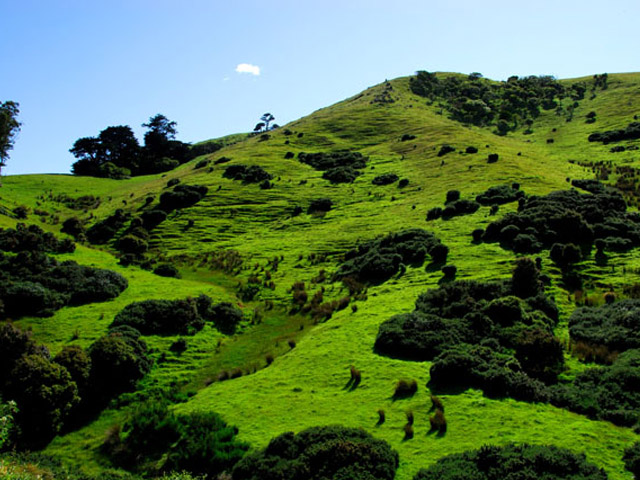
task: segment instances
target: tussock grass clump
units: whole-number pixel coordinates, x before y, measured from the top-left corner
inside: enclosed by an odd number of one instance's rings
[[[402,399],[412,397],[416,393],[418,389],[418,385],[416,380],[412,380],[400,379],[396,384],[393,396],[394,399]]]
[[[440,434],[446,433],[447,427],[447,422],[443,411],[437,408],[433,416],[429,417],[430,425],[432,431],[436,431]]]
[[[414,436],[414,430],[412,424],[408,423],[403,427],[404,435],[404,440],[409,440],[413,438]]]

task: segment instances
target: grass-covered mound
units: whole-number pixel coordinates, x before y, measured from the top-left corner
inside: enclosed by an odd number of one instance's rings
[[[234,467],[232,476],[234,480],[269,480],[292,479],[319,480],[332,479],[369,480],[393,480],[399,461],[398,455],[385,441],[376,439],[362,429],[356,429],[339,426],[312,427],[297,434],[291,432],[285,433],[273,439],[263,451],[249,454]]]
[[[121,432],[116,428],[106,440],[103,446],[104,450],[115,463],[135,472],[147,475],[157,475],[164,472],[179,471],[186,471],[207,479],[216,479],[218,474],[231,469],[243,456],[248,449],[248,445],[236,439],[237,429],[228,425],[214,412],[183,414],[176,414],[169,410],[166,401],[154,399],[136,406],[124,424]]]
[[[193,298],[170,300],[146,300],[129,304],[115,316],[111,328],[125,325],[134,328],[146,335],[192,335],[203,328],[206,320],[213,321],[219,330],[225,333],[233,333],[242,318],[241,310],[229,303],[221,303],[214,305],[210,297],[203,295]]]
[[[316,170],[323,171],[323,178],[333,183],[351,183],[361,174],[360,170],[366,167],[368,159],[358,152],[342,151],[327,153],[322,152],[314,153],[310,153],[300,152],[298,155],[299,161],[308,165]]]
[[[422,469],[414,476],[412,480],[503,480],[507,479],[530,480],[607,480],[607,475],[603,470],[588,462],[583,454],[576,454],[568,450],[548,445],[525,445],[508,444],[503,446],[496,446],[486,445],[479,449],[451,455],[442,458],[434,465],[427,469]]]
[[[400,271],[401,265],[410,265],[419,266],[423,264],[428,254],[435,264],[445,263],[448,252],[448,248],[432,233],[419,229],[411,229],[388,235],[382,238],[368,241],[361,244],[357,248],[346,253],[342,264],[337,273],[337,277],[342,278],[351,277],[361,283],[366,284],[375,284],[384,282]]]
[[[126,278],[113,271],[80,265],[70,260],[61,262],[40,252],[22,252],[17,255],[5,255],[0,252],[0,318],[16,318],[27,315],[40,316],[49,316],[65,305],[79,305],[108,300],[116,297],[129,286]]]
[[[374,348],[379,354],[416,361],[435,360],[431,376],[434,385],[448,386],[450,370],[468,371],[462,376],[450,376],[460,384],[480,388],[485,378],[481,373],[492,369],[505,378],[513,372],[523,372],[523,377],[553,382],[563,367],[562,347],[552,333],[558,318],[557,307],[544,293],[536,267],[530,259],[523,259],[518,264],[511,280],[490,282],[458,281],[449,283],[419,295],[413,312],[395,315],[380,325]],[[505,387],[498,395],[509,394],[510,388]],[[474,349],[469,345],[484,345],[491,348],[478,347]],[[474,374],[474,368],[480,373]]]
[[[595,240],[602,239],[604,248],[615,250],[628,250],[640,244],[640,214],[626,211],[626,203],[620,194],[604,190],[588,194],[580,193],[574,190],[554,191],[546,196],[532,196],[521,200],[517,213],[510,213],[488,225],[481,239],[486,242],[500,242],[503,247],[519,253],[533,253],[550,248],[556,243],[560,245],[574,244],[588,251]]]
[[[582,307],[574,310],[569,319],[569,330],[572,340],[578,342],[584,342],[589,345],[596,346],[605,346],[610,351],[622,351],[634,348],[640,348],[640,299],[624,299],[610,304],[606,304],[596,308],[592,307]]]

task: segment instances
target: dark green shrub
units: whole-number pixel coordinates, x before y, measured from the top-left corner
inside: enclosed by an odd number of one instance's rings
[[[445,144],[446,145],[442,145],[437,155],[439,157],[441,157],[449,153],[454,152],[457,150],[453,147],[449,145]]]
[[[223,333],[229,335],[234,333],[237,327],[244,317],[241,310],[232,304],[227,302],[223,302],[215,305],[210,310],[209,315],[218,330]]]
[[[538,446],[509,444],[502,446],[484,446],[479,449],[451,455],[441,458],[428,469],[420,469],[412,480],[452,480],[461,478],[459,473],[463,471],[466,479],[501,480],[508,478],[516,478],[526,480],[544,479],[549,480],[583,479],[588,480],[607,480],[607,475],[603,470],[587,462],[584,454],[574,454],[568,450],[553,446]]]
[[[178,278],[182,278],[178,270],[174,265],[168,263],[164,263],[157,266],[153,271],[154,274],[165,277]]]
[[[234,480],[269,480],[302,478],[306,480],[345,479],[393,480],[398,464],[398,455],[385,441],[376,439],[361,429],[355,429],[339,426],[313,427],[296,434],[289,432],[274,438],[264,450],[247,455],[234,467],[232,472]]]
[[[148,242],[143,238],[133,235],[129,234],[121,237],[118,241],[116,246],[118,250],[126,254],[140,255],[147,251],[148,247]]]
[[[143,226],[146,230],[150,231],[156,227],[161,223],[167,218],[167,213],[163,210],[158,209],[154,209],[142,213],[141,218],[143,222]]]
[[[624,299],[616,302],[598,307],[583,307],[575,309],[569,319],[569,332],[573,341],[581,341],[594,346],[604,345],[611,351],[624,351],[630,349],[640,348],[640,299]]]
[[[417,137],[416,136],[411,134],[403,134],[400,140],[404,142],[404,141],[408,141],[413,140]]]
[[[231,161],[233,159],[226,157],[222,157],[214,161],[214,165],[217,165],[227,163]]]
[[[89,228],[86,233],[87,238],[91,243],[98,244],[103,244],[108,242],[115,235],[117,231],[121,229],[129,219],[130,215],[125,213],[122,209],[118,209],[114,214],[101,221],[98,222]]]
[[[323,174],[322,178],[329,181],[334,184],[343,183],[352,183],[360,174],[360,172],[351,167],[337,167],[326,170]]]
[[[68,297],[62,295],[45,287],[41,284],[28,281],[18,281],[11,283],[2,289],[0,297],[4,305],[4,316],[11,318],[17,318],[23,316],[51,316],[57,310],[63,307],[68,301]]]
[[[444,434],[447,429],[447,423],[444,414],[443,410],[439,409],[436,409],[434,415],[429,417],[430,426],[432,431],[436,431],[440,434]]]
[[[119,327],[112,330],[109,334],[98,339],[89,347],[88,352],[91,362],[90,388],[93,396],[98,402],[103,402],[116,394],[134,389],[136,384],[150,369],[153,362],[148,356],[145,342],[139,338],[139,332],[133,328],[125,327]]]
[[[82,235],[84,235],[85,231],[84,224],[76,217],[71,217],[64,221],[62,225],[61,232],[73,236],[76,240]]]
[[[256,165],[249,166],[240,164],[237,164],[228,166],[223,174],[223,177],[228,179],[241,181],[244,183],[259,183],[265,180],[270,180],[274,177],[261,167]]]
[[[11,380],[8,388],[19,407],[19,413],[17,419],[20,426],[20,442],[23,446],[36,447],[41,447],[47,444],[62,427],[65,420],[79,401],[77,386],[66,369],[42,356],[37,354],[20,357],[11,373]]]
[[[400,178],[395,174],[391,173],[387,173],[376,177],[372,180],[372,184],[377,185],[386,185],[394,183]]]
[[[520,198],[524,197],[524,192],[513,186],[503,185],[491,187],[484,192],[476,197],[476,201],[482,205],[500,205],[518,200]]]
[[[194,169],[198,169],[203,168],[209,164],[211,162],[207,159],[203,159],[203,160],[198,161],[195,166]]]
[[[307,214],[317,213],[321,213],[330,211],[333,205],[333,203],[330,199],[326,198],[321,198],[319,199],[312,200],[307,210]]]
[[[625,469],[631,472],[634,476],[636,478],[640,477],[640,442],[636,442],[629,448],[625,449],[624,453],[623,460],[625,464]]]
[[[159,209],[168,212],[175,210],[189,207],[200,201],[206,194],[208,190],[207,186],[195,185],[177,185],[172,191],[163,193],[160,197]]]
[[[465,151],[468,154],[474,154],[478,152],[478,148],[473,146],[468,146]]]
[[[69,239],[58,240],[53,234],[44,231],[36,225],[26,225],[22,223],[18,223],[15,229],[0,229],[0,250],[17,253],[29,251],[34,252],[63,253],[72,253],[75,249],[75,244]]]
[[[411,229],[388,235],[380,239],[364,242],[355,249],[346,253],[342,264],[336,275],[337,278],[352,278],[363,284],[372,284],[384,282],[400,271],[400,264],[418,266],[422,265],[428,254],[436,263],[443,246],[434,235],[426,231],[418,229]]]
[[[451,279],[455,278],[457,271],[457,267],[454,265],[446,265],[441,268],[441,270],[443,274],[445,279]]]
[[[434,207],[427,212],[426,220],[428,221],[437,219],[441,217],[443,213],[443,209],[440,207]]]
[[[91,369],[91,360],[84,349],[77,345],[67,345],[55,357],[53,361],[67,370],[71,376],[72,380],[76,383],[80,395],[83,396],[85,390],[89,384]]]
[[[499,155],[495,153],[493,153],[488,155],[487,163],[495,163],[498,161],[499,157]]]
[[[449,190],[448,192],[447,190],[445,204],[452,202],[454,202],[460,199],[460,191],[458,190]]]
[[[115,316],[111,327],[126,325],[132,327],[146,335],[156,334],[161,335],[174,335],[179,334],[183,335],[194,334],[203,328],[205,321],[198,310],[198,305],[194,299],[189,298],[182,300],[146,300],[129,304]]]
[[[289,151],[287,153],[286,151],[284,158],[286,159],[290,159],[295,157],[293,156],[295,156],[293,152]]]
[[[299,152],[298,157],[299,161],[308,165],[317,170],[323,171],[340,167],[349,167],[356,170],[365,168],[369,157],[364,157],[361,153],[357,152],[343,151],[327,153],[320,152],[318,153],[311,153]]]
[[[605,144],[627,140],[640,139],[640,122],[633,122],[623,129],[613,130],[602,132],[596,132],[588,136],[588,142],[601,142]]]
[[[179,184],[181,180],[176,178],[169,180],[166,185],[168,188],[173,187]]]
[[[400,179],[398,183],[398,188],[405,188],[409,183],[409,179],[405,178],[401,179]]]

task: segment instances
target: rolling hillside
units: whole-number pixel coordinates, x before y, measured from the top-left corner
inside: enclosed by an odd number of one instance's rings
[[[239,430],[238,438],[257,450],[283,432],[334,424],[363,428],[398,451],[400,463],[396,479],[407,480],[443,456],[491,444],[516,442],[551,444],[586,454],[587,460],[604,469],[611,479],[631,478],[622,461],[623,451],[640,438],[634,430],[549,404],[488,397],[475,388],[438,395],[446,406],[447,434],[430,434],[430,361],[410,361],[379,355],[373,348],[380,324],[392,316],[411,311],[419,294],[444,284],[441,268],[408,264],[385,281],[366,284],[352,291],[338,279],[344,254],[368,241],[408,229],[427,229],[449,248],[446,264],[456,266],[455,279],[485,281],[510,278],[518,256],[541,257],[541,273],[550,279],[545,292],[554,298],[561,314],[554,333],[563,343],[566,368],[560,378],[569,381],[595,364],[580,361],[570,345],[568,319],[577,304],[602,305],[605,292],[615,292],[618,299],[628,296],[624,287],[639,285],[640,252],[636,249],[608,253],[605,265],[592,253],[579,260],[582,288],[570,288],[547,248],[532,255],[517,254],[497,243],[473,242],[472,232],[518,209],[518,201],[496,207],[480,206],[474,213],[426,221],[429,210],[444,206],[448,191],[458,190],[462,199],[472,200],[493,186],[516,184],[528,197],[571,188],[570,180],[599,178],[605,183],[622,187],[628,205],[638,207],[635,179],[640,160],[637,149],[611,152],[612,145],[640,146],[640,139],[608,144],[587,141],[592,133],[626,128],[640,112],[640,74],[609,74],[606,89],[594,87],[592,77],[561,81],[562,85],[587,84],[587,94],[578,102],[566,97],[559,104],[565,108],[542,110],[525,135],[523,126],[498,136],[494,126],[472,126],[452,119],[443,102],[427,100],[411,91],[409,76],[384,82],[343,101],[264,134],[251,136],[162,174],[117,180],[61,175],[12,176],[4,178],[0,194],[0,228],[12,228],[19,222],[35,223],[58,236],[63,221],[76,216],[88,227],[120,210],[134,218],[157,207],[169,184],[206,186],[207,194],[193,205],[174,209],[149,233],[147,259],[177,265],[182,279],[161,277],[134,265],[120,265],[117,238],[126,234],[131,219],[104,245],[83,244],[59,258],[119,272],[130,286],[114,300],[62,308],[50,317],[23,317],[14,321],[56,354],[69,344],[86,348],[106,332],[115,315],[131,302],[152,299],[176,299],[206,294],[216,301],[234,303],[246,317],[234,335],[224,335],[210,325],[186,339],[184,354],[169,350],[179,335],[144,335],[155,363],[134,394],[126,394],[90,422],[56,437],[43,452],[95,474],[112,467],[100,447],[109,428],[124,421],[138,399],[157,388],[176,388],[187,397],[172,408],[181,413],[215,411]],[[332,184],[320,171],[301,161],[300,153],[337,152],[359,152],[368,159],[353,182]],[[235,165],[259,166],[272,177],[264,183],[230,179],[228,168]],[[320,295],[325,308],[296,308],[294,284],[302,282],[309,298]],[[394,398],[394,388],[400,379],[417,380],[417,393],[407,399]],[[409,409],[415,414],[414,437],[405,441],[403,428]],[[329,211],[309,211],[310,204],[317,199],[331,199]],[[362,373],[357,388],[348,388],[351,365]],[[78,207],[72,200],[88,195],[96,197],[91,205]],[[371,182],[386,173],[398,178],[385,186]],[[27,220],[18,220],[12,212],[18,206],[27,207]],[[385,411],[387,421],[377,426],[379,408]],[[441,155],[442,145],[450,145],[455,150]],[[489,154],[499,154],[496,162],[488,162]],[[594,111],[596,122],[585,122]]]

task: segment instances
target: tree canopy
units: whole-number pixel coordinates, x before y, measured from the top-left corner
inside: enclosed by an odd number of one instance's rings
[[[20,129],[21,124],[16,120],[19,113],[19,104],[13,101],[7,101],[5,102],[0,102],[0,169],[6,165],[6,161],[9,157],[9,151],[13,149],[15,137]]]

